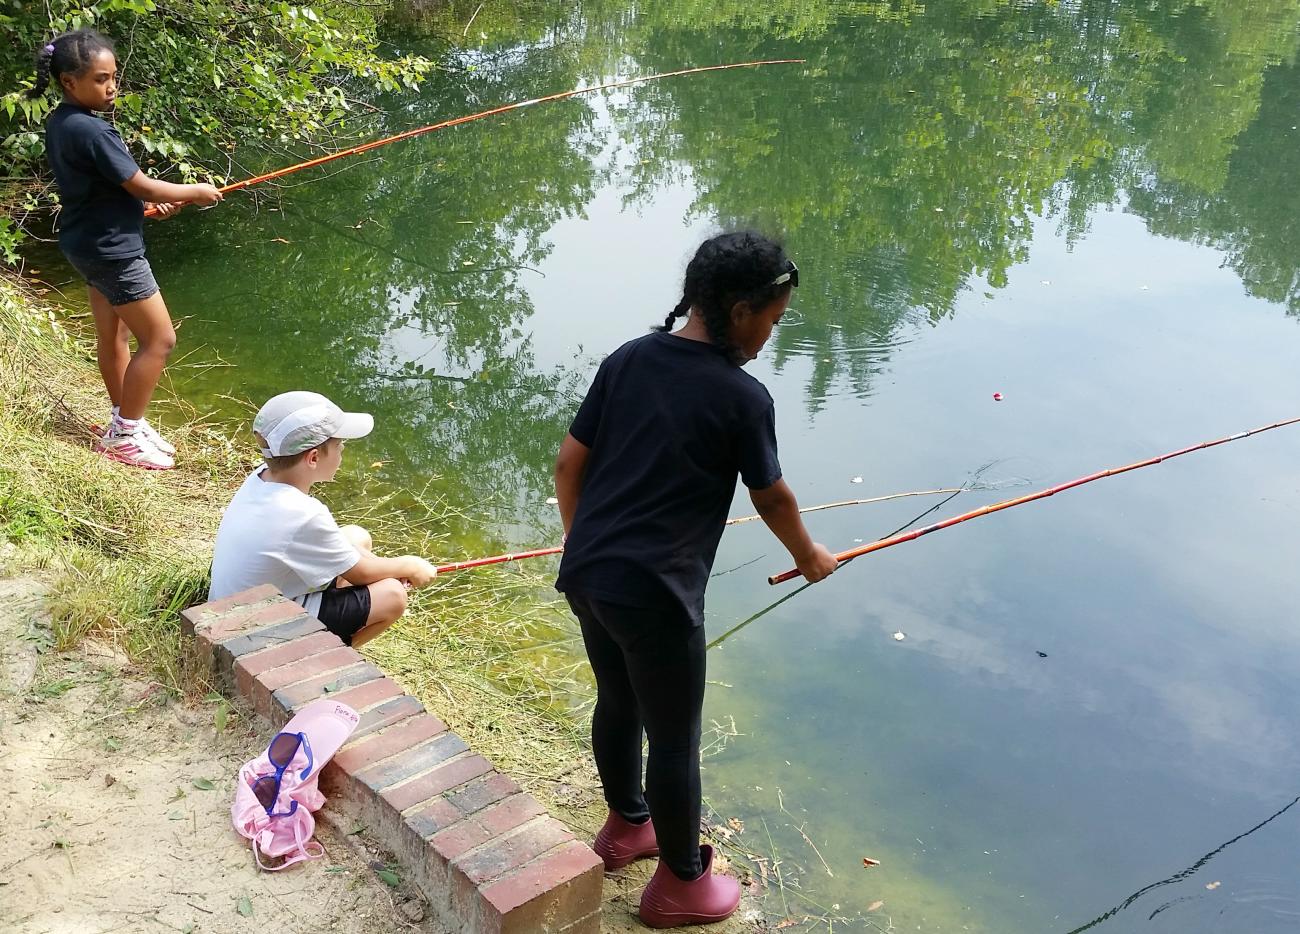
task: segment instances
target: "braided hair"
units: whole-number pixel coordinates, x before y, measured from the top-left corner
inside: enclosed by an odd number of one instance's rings
[[[723,350],[735,362],[741,362],[742,355],[730,338],[732,308],[741,301],[756,310],[764,307],[791,288],[789,282],[773,286],[772,281],[790,269],[791,264],[779,244],[754,231],[737,231],[714,236],[700,246],[687,266],[682,299],[656,331],[667,332],[672,330],[675,320],[694,310],[701,315],[712,344]]]
[[[61,75],[68,74],[75,76],[82,75],[90,65],[94,56],[103,49],[114,53],[114,46],[111,40],[94,30],[85,28],[59,35],[36,52],[36,84],[27,93],[27,97],[32,99],[42,96],[52,79],[57,83]]]

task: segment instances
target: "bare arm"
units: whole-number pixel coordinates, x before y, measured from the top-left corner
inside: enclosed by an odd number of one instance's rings
[[[751,499],[757,511],[772,532],[790,552],[798,569],[809,582],[815,582],[823,579],[835,570],[837,563],[833,555],[822,545],[814,542],[808,532],[799,513],[797,499],[783,478],[765,489],[750,491]]]
[[[407,582],[416,587],[426,586],[436,575],[436,571],[432,565],[424,559],[411,555],[389,558],[383,558],[363,551],[360,560],[351,568],[340,575],[352,585],[366,585],[388,578],[393,578]]]
[[[222,199],[222,195],[214,186],[207,184],[177,184],[149,177],[141,170],[121,184],[127,192],[143,201],[157,203],[193,203],[205,206],[215,204]]]
[[[569,533],[576,511],[590,450],[570,434],[566,434],[556,459],[554,476],[556,493],[565,536]]]

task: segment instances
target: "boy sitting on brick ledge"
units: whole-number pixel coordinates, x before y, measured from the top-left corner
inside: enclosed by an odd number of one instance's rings
[[[295,391],[274,396],[259,411],[252,426],[266,463],[250,474],[225,510],[215,542],[210,602],[261,584],[271,584],[314,615],[346,644],[358,646],[380,634],[405,611],[407,588],[426,586],[437,574],[430,562],[412,555],[384,559],[373,554],[371,535],[358,525],[339,527],[326,505],[310,495],[312,485],[332,480],[341,463],[344,441],[368,436],[374,425],[371,414],[346,413],[320,393]]]

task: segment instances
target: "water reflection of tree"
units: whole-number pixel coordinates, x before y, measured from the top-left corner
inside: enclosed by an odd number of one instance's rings
[[[920,309],[933,318],[949,314],[959,293],[974,277],[1000,287],[1012,265],[1025,259],[1035,216],[1056,213],[1071,237],[1081,234],[1094,207],[1130,195],[1136,211],[1149,190],[1173,200],[1189,222],[1211,203],[1244,227],[1228,238],[1248,288],[1282,301],[1294,295],[1296,250],[1268,249],[1284,211],[1272,212],[1258,174],[1278,184],[1295,161],[1295,134],[1282,135],[1287,105],[1295,113],[1295,72],[1281,71],[1265,84],[1267,69],[1294,52],[1299,11],[1289,0],[1168,2],[1137,10],[1116,0],[1034,5],[973,2],[891,9],[883,16],[844,15],[857,4],[800,5],[822,15],[792,30],[785,4],[717,5],[707,18],[694,0],[655,4],[628,42],[647,71],[711,60],[725,47],[737,56],[809,58],[803,75],[759,71],[724,81],[667,82],[642,89],[629,109],[626,134],[642,151],[633,173],[636,196],[649,197],[664,180],[685,169],[699,192],[694,211],[727,224],[751,222],[782,230],[808,272],[797,301],[806,325],[777,335],[777,362],[795,353],[812,355],[812,405],[835,379],[865,393],[882,356],[841,352],[883,343]],[[1277,96],[1277,119],[1267,125],[1255,118],[1263,96]],[[1177,235],[1222,240],[1193,222]],[[1249,149],[1279,163],[1271,173]]]
[[[222,259],[226,289],[186,285],[205,294],[173,298],[174,305],[206,308],[191,330],[220,348],[232,330],[238,337],[238,394],[256,399],[292,386],[316,387],[377,414],[384,448],[368,447],[399,478],[439,475],[456,502],[474,502],[546,488],[556,440],[563,435],[572,408],[563,374],[537,373],[525,325],[533,310],[523,282],[549,253],[545,232],[590,200],[594,189],[592,110],[582,101],[549,110],[545,121],[509,115],[388,148],[374,163],[355,163],[331,179],[314,178],[245,223],[191,224],[172,266]],[[562,56],[527,56],[472,79],[455,75],[428,94],[401,98],[377,136],[515,99],[518,88],[571,86],[574,62]]]

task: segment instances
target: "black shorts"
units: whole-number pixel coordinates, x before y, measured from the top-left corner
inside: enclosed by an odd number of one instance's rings
[[[86,282],[105,296],[112,306],[119,306],[146,299],[159,291],[148,261],[142,256],[124,259],[93,259],[68,256],[69,261]]]
[[[362,585],[339,587],[332,583],[325,591],[321,592],[321,604],[316,616],[323,623],[327,630],[335,634],[347,645],[351,645],[353,636],[365,626],[371,609],[371,597],[368,586]]]

